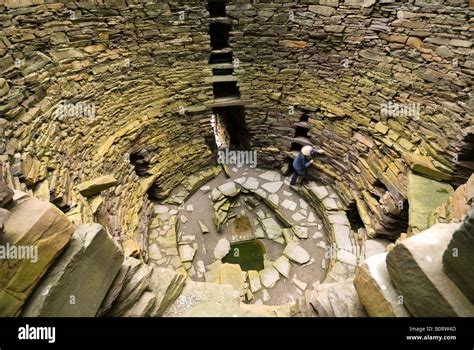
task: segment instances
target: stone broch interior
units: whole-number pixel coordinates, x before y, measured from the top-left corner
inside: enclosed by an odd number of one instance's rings
[[[389,0],[199,1],[103,0],[72,2],[53,0],[0,0],[0,316],[178,317],[183,316],[271,316],[284,317],[383,316],[474,316],[474,104],[473,99],[474,53],[473,44],[474,4],[473,0]],[[310,183],[290,186],[293,159],[305,144],[324,150],[309,168]],[[218,156],[224,151],[256,156],[256,163],[224,161]],[[37,253],[37,259],[20,255],[20,250]]]

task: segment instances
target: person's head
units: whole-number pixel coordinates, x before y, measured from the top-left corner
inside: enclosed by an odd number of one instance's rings
[[[316,154],[316,150],[311,146],[307,145],[307,146],[302,147],[301,152],[304,156],[309,157],[311,157],[315,155]]]

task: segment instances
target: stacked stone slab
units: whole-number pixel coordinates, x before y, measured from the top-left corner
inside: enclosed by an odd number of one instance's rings
[[[212,100],[212,84],[205,79],[212,75],[207,63],[210,49],[207,21],[209,15],[204,3],[196,0],[178,2],[105,2],[89,1],[64,3],[51,1],[9,1],[0,3],[0,87],[1,161],[10,161],[15,175],[32,190],[64,210],[74,223],[101,222],[116,238],[135,239],[146,259],[146,232],[151,214],[151,206],[145,193],[162,198],[184,179],[207,164],[211,153],[206,142],[212,136],[209,113],[204,104]],[[105,175],[112,175],[119,184],[98,194],[79,193],[76,185]]]
[[[98,316],[115,317],[160,317],[168,307],[180,294],[185,284],[186,276],[170,269],[160,268],[153,268],[134,258],[127,258],[124,262],[124,272],[122,276],[114,281],[102,305]]]

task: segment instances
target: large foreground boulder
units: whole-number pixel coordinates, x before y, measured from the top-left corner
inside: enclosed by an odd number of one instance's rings
[[[100,224],[83,224],[78,226],[72,237],[69,245],[53,267],[43,279],[23,310],[22,316],[35,317],[91,317],[95,316],[114,279],[121,267],[123,260],[123,253],[114,242]]]
[[[403,304],[389,277],[386,265],[386,259],[387,253],[382,253],[373,256],[365,260],[362,264],[358,266],[354,280],[354,284],[361,302],[365,307],[369,316],[376,317],[408,317],[410,316]]]
[[[36,285],[69,241],[74,231],[74,226],[63,213],[52,204],[41,201],[21,192],[16,192],[12,203],[9,208],[11,212],[4,226],[4,233],[0,238],[0,245],[6,256],[0,260],[0,316],[13,316],[18,314],[22,306],[31,293]],[[17,256],[13,255],[18,252]]]
[[[474,316],[474,305],[468,301],[466,297],[451,279],[447,276],[443,270],[442,256],[459,224],[436,224],[429,229],[408,239],[404,240],[390,251],[387,256],[387,267],[391,280],[402,297],[405,305],[409,312],[416,317],[441,317]]]
[[[474,208],[461,225],[454,233],[443,256],[444,271],[466,296],[471,303],[474,303]]]

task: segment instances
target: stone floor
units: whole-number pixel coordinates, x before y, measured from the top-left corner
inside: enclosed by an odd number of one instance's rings
[[[150,260],[153,265],[186,271],[189,277],[195,281],[215,282],[215,272],[219,269],[220,257],[228,252],[230,243],[236,239],[232,235],[230,221],[220,226],[219,232],[216,231],[214,202],[209,198],[217,194],[222,197],[223,192],[233,199],[230,204],[224,201],[218,202],[221,208],[225,205],[226,215],[246,215],[252,224],[252,234],[244,238],[259,238],[264,244],[266,250],[265,269],[258,274],[252,273],[253,283],[258,276],[263,289],[258,290],[247,282],[242,284],[245,289],[253,289],[253,295],[246,294],[248,303],[263,303],[269,305],[279,305],[295,301],[316,282],[324,280],[326,274],[327,260],[325,256],[327,241],[324,234],[322,222],[306,201],[299,197],[289,186],[289,178],[285,178],[277,172],[259,169],[241,168],[232,168],[230,180],[223,172],[202,186],[181,205],[155,204],[155,217],[151,226],[150,237]],[[245,204],[247,198],[257,198],[262,196],[268,199],[285,219],[297,229],[295,231],[286,230],[271,207],[258,200],[251,201],[259,204],[253,209]],[[241,183],[244,192],[246,188],[250,192],[237,194],[241,188]],[[286,240],[295,241],[292,245],[285,244]],[[256,191],[259,196],[252,196]]]

